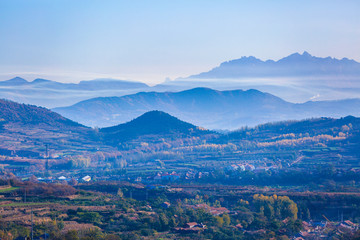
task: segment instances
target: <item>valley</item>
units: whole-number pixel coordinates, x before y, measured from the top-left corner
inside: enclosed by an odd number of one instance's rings
[[[45,234],[41,229],[47,229],[53,236],[71,234],[90,234],[86,229],[108,236],[119,233],[108,220],[114,221],[124,227],[119,236],[125,239],[146,234],[173,239],[184,235],[186,221],[197,221],[205,223],[208,227],[188,233],[214,237],[215,232],[226,238],[233,236],[251,238],[288,235],[293,236],[306,226],[311,227],[314,221],[324,222],[323,214],[334,224],[323,229],[332,234],[356,234],[353,227],[344,232],[341,228],[340,212],[342,218],[355,223],[359,222],[358,208],[360,181],[359,147],[360,141],[360,119],[352,116],[341,118],[314,118],[305,120],[276,122],[224,132],[209,130],[193,125],[161,111],[150,111],[127,123],[107,128],[90,128],[67,119],[49,110],[30,105],[20,104],[3,100],[1,110],[1,178],[5,188],[0,203],[5,223],[14,218],[20,228],[10,225],[2,229],[29,231],[29,208],[34,210],[37,234]],[[296,204],[296,215],[262,215],[256,202],[259,195],[283,197]],[[140,231],[130,227],[129,219],[138,225],[146,215],[152,218],[165,217],[169,220],[175,209],[162,206],[163,201],[181,208],[192,209],[196,212],[187,220],[176,219],[161,226],[149,225]],[[204,218],[199,215],[204,208],[213,213]],[[238,223],[243,227],[235,232],[226,232]],[[50,219],[61,219],[62,225],[51,225]],[[279,221],[279,229],[271,227],[268,221]],[[257,223],[263,217],[266,231]],[[286,219],[292,219],[292,226],[281,222]],[[321,233],[314,229],[310,235],[315,236]],[[215,221],[227,221],[220,224]],[[12,208],[16,210],[9,215]]]

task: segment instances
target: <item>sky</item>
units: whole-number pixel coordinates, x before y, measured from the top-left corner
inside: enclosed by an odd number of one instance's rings
[[[5,80],[16,76],[20,76],[32,80],[39,77],[64,82],[74,82],[98,78],[109,78],[133,80],[154,84],[162,82],[167,78],[174,79],[178,77],[184,77],[209,70],[222,62],[246,56],[254,56],[263,60],[272,59],[277,60],[293,53],[306,51],[315,56],[324,57],[349,58],[360,62],[360,0],[305,0],[301,1],[289,0],[270,1],[266,0],[217,0],[131,0],[127,1],[113,0],[0,0],[0,80]]]

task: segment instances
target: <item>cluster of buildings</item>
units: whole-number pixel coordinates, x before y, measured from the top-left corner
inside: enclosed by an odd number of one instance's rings
[[[180,175],[175,172],[170,172],[172,173],[157,173],[153,178],[154,181],[175,181],[180,179]]]
[[[303,230],[298,233],[298,234],[294,236],[293,240],[319,239],[333,239],[333,238],[337,239],[344,235],[350,235],[355,232],[359,229],[359,225],[352,222],[348,220],[340,222],[323,221],[319,222],[313,221],[303,222]]]
[[[256,169],[255,166],[254,166],[250,164],[232,164],[228,166],[227,165],[226,170],[231,171],[254,171]]]
[[[92,178],[88,175],[85,176],[80,178],[71,178],[63,176],[62,176],[55,178],[51,177],[47,178],[42,178],[40,177],[36,179],[40,182],[44,182],[49,183],[59,181],[64,182],[62,181],[70,182],[74,180],[78,182],[90,182]]]
[[[209,176],[209,172],[200,172],[192,170],[190,170],[182,174],[181,172],[181,174],[174,171],[169,173],[168,172],[162,173],[161,172],[156,174],[155,176],[148,178],[148,180],[158,182],[164,181],[169,182],[177,181],[178,180],[183,179],[187,180],[198,179],[208,176]],[[134,180],[137,181],[138,181],[139,177]]]
[[[208,172],[203,172],[191,171],[187,171],[184,176],[184,179],[188,180],[195,179],[200,179],[204,177],[207,177],[211,174]]]

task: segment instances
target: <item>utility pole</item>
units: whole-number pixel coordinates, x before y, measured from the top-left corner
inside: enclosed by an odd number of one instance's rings
[[[45,240],[47,240],[47,232],[46,234],[47,227],[47,223],[45,223],[45,225],[44,236]],[[44,215],[47,216],[47,215],[48,214]],[[49,209],[50,211],[50,208]]]
[[[48,146],[50,145],[46,144],[45,143],[46,151],[45,158],[48,158]]]
[[[49,149],[49,144],[47,144],[45,145],[46,149],[45,157],[46,159],[45,166],[46,174],[48,174],[49,166],[49,151],[48,147]]]
[[[344,221],[343,216],[343,212],[342,210],[341,217],[341,222],[343,222]]]
[[[31,208],[31,240],[33,240],[33,216],[32,205]]]

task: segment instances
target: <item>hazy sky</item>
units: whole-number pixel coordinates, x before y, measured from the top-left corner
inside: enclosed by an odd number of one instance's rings
[[[0,81],[18,75],[32,79],[42,77],[65,82],[104,77],[138,80],[149,83],[161,82],[167,77],[174,78],[206,71],[224,61],[252,55],[262,59],[278,59],[294,52],[307,51],[313,55],[323,57],[330,56],[340,58],[347,57],[360,61],[360,0],[341,0],[337,1],[325,0],[296,1],[292,0],[250,0],[246,1],[234,0],[159,0],[143,1],[131,0],[127,1],[115,0],[0,0]]]

